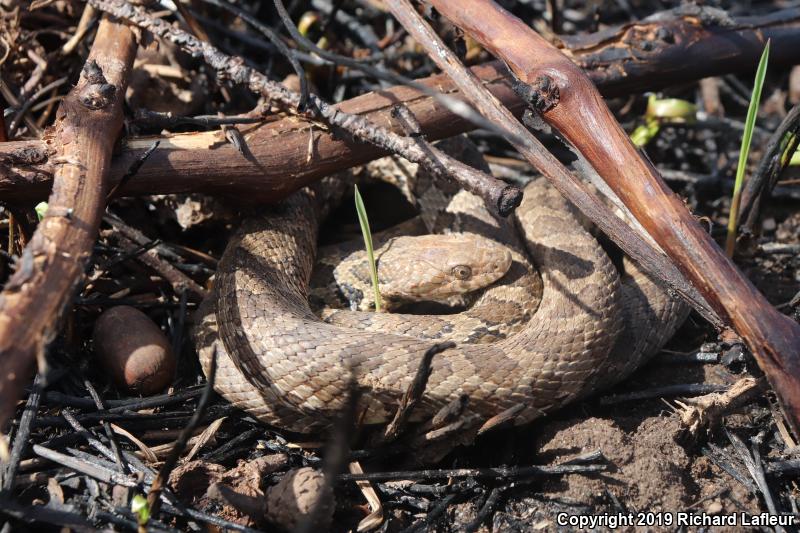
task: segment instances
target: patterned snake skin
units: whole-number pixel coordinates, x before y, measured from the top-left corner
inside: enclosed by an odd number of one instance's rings
[[[194,333],[202,366],[207,373],[212,353],[216,348],[218,363],[215,389],[229,401],[264,422],[290,431],[311,432],[326,429],[344,406],[353,379],[360,390],[359,419],[363,424],[385,424],[394,416],[398,403],[417,371],[422,356],[436,342],[453,339],[457,345],[434,356],[424,399],[414,408],[412,420],[429,420],[440,408],[466,394],[468,414],[479,423],[511,409],[516,424],[524,424],[575,399],[622,380],[669,339],[685,317],[688,309],[671,298],[627,259],[617,268],[595,238],[584,228],[570,205],[541,179],[526,186],[523,201],[511,221],[494,218],[477,198],[463,191],[452,195],[446,210],[453,231],[472,231],[501,242],[512,250],[512,265],[501,281],[483,292],[464,312],[453,315],[411,315],[337,311],[324,322],[309,308],[308,297],[318,233],[327,199],[323,188],[300,190],[266,215],[246,219],[227,247],[220,261],[213,293],[199,309]]]

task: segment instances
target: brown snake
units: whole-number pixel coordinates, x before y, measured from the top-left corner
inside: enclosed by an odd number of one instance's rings
[[[309,432],[326,428],[344,406],[352,378],[360,389],[359,420],[365,424],[385,424],[392,418],[426,351],[438,340],[454,339],[456,346],[435,355],[423,400],[413,409],[413,420],[429,419],[442,407],[465,394],[468,398],[468,414],[478,423],[511,409],[517,424],[525,423],[626,376],[667,341],[685,316],[685,309],[625,259],[621,274],[594,237],[582,226],[572,207],[541,179],[528,184],[514,222],[495,219],[475,197],[463,191],[455,195],[449,209],[467,230],[487,235],[512,248],[513,266],[497,286],[486,290],[469,309],[458,315],[427,316],[347,312],[326,324],[309,308],[308,293],[325,197],[313,189],[300,190],[266,215],[246,219],[227,247],[219,264],[214,291],[199,310],[195,338],[203,367],[207,373],[211,355],[216,346],[218,361],[215,389],[232,403],[264,422],[292,431]],[[524,317],[509,326],[502,321],[506,314],[520,317]],[[539,270],[542,282],[528,264],[528,255]]]

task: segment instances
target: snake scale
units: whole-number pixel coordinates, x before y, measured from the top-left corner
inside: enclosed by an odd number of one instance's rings
[[[494,216],[471,193],[453,191],[443,196],[445,220],[437,231],[470,231],[496,240],[511,249],[512,265],[500,281],[482,292],[462,313],[447,315],[413,315],[359,312],[337,312],[323,321],[312,311],[308,299],[319,230],[330,201],[323,185],[300,190],[266,214],[246,218],[228,245],[220,261],[212,294],[199,308],[194,335],[201,363],[207,374],[213,350],[217,352],[216,390],[230,402],[266,423],[288,430],[307,433],[326,429],[344,406],[353,380],[360,390],[359,419],[363,424],[384,424],[391,420],[424,355],[436,341],[453,340],[455,345],[434,356],[424,396],[413,412],[412,420],[429,420],[443,407],[466,394],[468,415],[479,425],[497,414],[514,412],[514,424],[523,424],[625,377],[666,342],[686,316],[687,310],[626,259],[614,263],[569,204],[541,178],[525,186],[523,202],[509,221]]]

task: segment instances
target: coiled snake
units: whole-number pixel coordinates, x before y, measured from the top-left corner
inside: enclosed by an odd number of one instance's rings
[[[687,311],[626,259],[618,270],[595,238],[584,228],[571,205],[541,179],[529,183],[512,221],[493,217],[477,198],[463,191],[450,195],[444,218],[450,231],[475,232],[510,247],[513,264],[500,281],[482,293],[462,314],[434,316],[337,311],[325,323],[312,312],[308,298],[319,227],[329,202],[323,187],[301,189],[267,214],[246,219],[229,243],[218,266],[213,294],[201,307],[195,329],[196,345],[206,372],[215,345],[219,362],[214,388],[229,401],[266,423],[293,431],[308,432],[325,429],[344,406],[352,378],[360,389],[359,420],[365,424],[386,424],[391,418],[431,344],[450,338],[456,345],[434,356],[423,399],[413,410],[413,420],[429,419],[446,404],[466,394],[468,415],[480,423],[502,412],[514,412],[514,422],[520,425],[626,376],[670,338]]]

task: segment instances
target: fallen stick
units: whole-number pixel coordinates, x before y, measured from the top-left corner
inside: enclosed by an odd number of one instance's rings
[[[198,192],[245,197],[254,201],[276,201],[324,175],[373,160],[386,154],[372,145],[340,139],[302,119],[291,117],[257,126],[240,128],[254,157],[248,161],[216,131],[130,139],[113,161],[109,180],[113,188],[132,165],[160,138],[162,145],[117,194],[122,196]],[[716,74],[740,72],[756,61],[767,38],[772,39],[771,65],[789,65],[800,61],[800,9],[787,9],[762,17],[750,17],[726,26],[704,24],[697,15],[660,14],[660,21],[632,23],[586,36],[562,37],[560,46],[581,66],[604,94],[615,95],[658,88],[670,83],[685,82]],[[419,121],[427,138],[434,141],[473,129],[468,122],[450,113],[441,104],[411,88],[397,87],[347,100],[335,107],[344,111],[361,115],[398,133],[403,131],[390,115],[392,105],[404,103]],[[0,195],[6,203],[33,202],[45,198],[52,183],[53,166],[49,161],[48,145],[42,140],[3,143],[0,147]],[[471,69],[494,95],[516,115],[525,108],[508,85],[504,68],[495,62]],[[458,94],[449,78],[439,75],[419,81],[446,94]],[[649,36],[663,36],[643,45]],[[660,26],[669,30],[659,33]]]
[[[132,195],[201,192],[245,197],[254,202],[275,202],[323,176],[381,157],[387,153],[373,145],[352,140],[346,136],[335,135],[300,117],[293,116],[253,126],[238,126],[253,157],[248,159],[226,140],[222,131],[213,131],[131,139],[114,159],[111,176],[112,187],[157,139],[162,143],[132,178],[117,193],[122,196]],[[392,117],[392,108],[397,104],[405,104],[420,123],[427,138],[433,140],[447,137],[472,129],[468,122],[455,116],[431,98],[407,87],[395,87],[390,89],[357,97],[335,106],[338,110],[358,115],[400,134],[405,133],[400,122]],[[42,141],[6,142],[0,146],[0,197],[9,202],[27,202],[41,199],[49,189],[53,167],[49,160],[47,145]],[[494,93],[521,111],[523,106],[506,82],[503,70],[497,63],[476,69]],[[455,91],[444,76],[434,76],[421,82],[446,94]]]
[[[58,112],[54,129],[46,142],[58,156],[51,158],[55,167],[53,191],[48,200],[48,210],[25,249],[15,271],[0,294],[0,429],[12,415],[24,384],[28,382],[33,361],[38,359],[41,368],[46,347],[58,330],[59,319],[82,276],[96,238],[104,206],[112,149],[122,123],[122,102],[137,47],[133,34],[126,26],[104,19],[98,28],[97,35],[77,86],[63,100]]]
[[[649,162],[642,158],[604,103],[596,89],[580,68],[525,24],[490,0],[471,0],[455,3],[439,0],[430,0],[438,11],[506,62],[518,78],[546,96],[540,109],[544,119],[556,128],[578,149],[723,320],[737,331],[745,341],[769,380],[795,433],[800,429],[800,326],[776,310],[724,254],[686,208],[680,198],[669,189]]]

